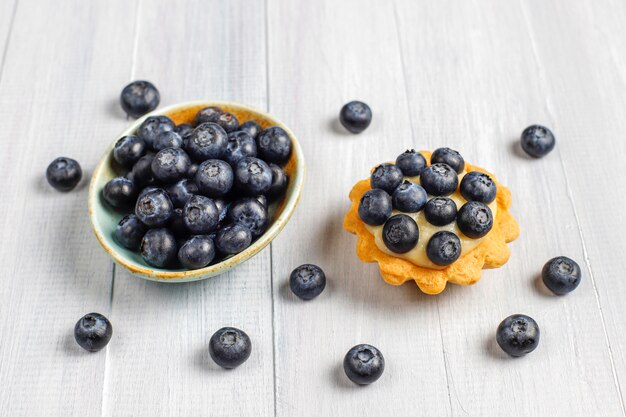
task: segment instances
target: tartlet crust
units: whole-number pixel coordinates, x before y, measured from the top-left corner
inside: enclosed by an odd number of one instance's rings
[[[512,198],[510,190],[497,181],[494,175],[479,167],[466,163],[466,171],[479,171],[487,174],[493,179],[497,186],[496,200],[498,209],[492,230],[486,235],[479,245],[449,266],[441,270],[437,270],[421,267],[403,259],[392,256],[383,252],[377,247],[373,236],[367,229],[357,213],[360,200],[364,193],[371,189],[369,179],[362,180],[355,184],[350,193],[351,207],[344,219],[344,228],[349,232],[357,235],[357,244],[356,249],[358,257],[364,262],[377,262],[384,281],[392,285],[399,285],[413,279],[422,292],[429,294],[439,294],[445,289],[447,282],[463,285],[471,285],[480,280],[482,268],[499,268],[506,263],[510,256],[510,251],[507,245],[518,237],[520,232],[519,226],[509,211],[512,203]],[[432,152],[425,151],[419,151],[429,162]]]

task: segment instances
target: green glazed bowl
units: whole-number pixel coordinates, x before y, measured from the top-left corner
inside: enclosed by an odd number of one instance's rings
[[[270,243],[280,232],[289,220],[295,209],[301,195],[305,172],[305,164],[301,148],[293,132],[279,120],[268,114],[245,105],[229,102],[194,101],[179,104],[160,109],[137,120],[127,129],[107,148],[106,152],[96,167],[91,180],[89,192],[89,214],[94,232],[101,245],[117,264],[121,265],[135,275],[145,279],[163,282],[186,282],[200,280],[221,274],[254,256]],[[124,175],[125,171],[113,160],[112,151],[115,143],[119,137],[134,134],[145,118],[154,115],[168,115],[176,124],[192,122],[198,110],[210,106],[217,106],[235,115],[241,122],[251,120],[258,122],[262,128],[278,126],[284,129],[292,140],[292,154],[284,168],[289,177],[289,185],[282,200],[272,203],[269,208],[270,222],[267,231],[242,252],[201,269],[193,270],[155,268],[144,262],[140,254],[123,247],[114,239],[114,232],[117,224],[126,213],[119,212],[109,206],[100,195],[105,184],[113,178]]]

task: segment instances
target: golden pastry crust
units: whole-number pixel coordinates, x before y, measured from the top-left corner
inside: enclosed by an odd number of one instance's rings
[[[497,186],[497,194],[496,198],[498,209],[492,230],[487,234],[478,246],[446,268],[439,270],[430,269],[418,266],[409,261],[386,254],[377,247],[373,236],[366,228],[358,214],[358,208],[361,197],[371,188],[369,179],[359,181],[350,192],[351,207],[344,220],[344,228],[348,231],[357,235],[357,255],[363,262],[378,262],[381,275],[388,284],[395,285],[400,285],[407,281],[412,279],[425,294],[438,294],[444,290],[447,282],[464,285],[470,285],[476,283],[480,278],[482,268],[499,268],[509,260],[510,251],[507,245],[518,237],[520,230],[518,224],[509,211],[512,201],[510,190],[498,182],[494,175],[479,167],[465,163],[467,171],[479,171],[487,174],[493,179]],[[429,162],[432,152],[425,151],[419,151]]]

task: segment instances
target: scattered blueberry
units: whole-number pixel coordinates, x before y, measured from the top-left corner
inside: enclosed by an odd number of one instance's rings
[[[57,190],[62,191],[69,191],[75,188],[82,178],[82,170],[78,162],[73,159],[65,157],[59,157],[52,161],[47,168],[46,173],[46,179],[51,186]]]
[[[435,265],[446,266],[451,264],[459,258],[462,249],[460,239],[454,233],[446,231],[439,231],[432,236],[427,245],[426,252],[427,256]]]
[[[134,81],[129,84],[122,90],[120,98],[120,103],[125,112],[130,116],[137,118],[155,109],[158,105],[160,101],[160,96],[159,92],[153,84],[147,81]]]
[[[521,135],[521,145],[523,150],[529,155],[533,157],[538,158],[545,156],[553,150],[555,146],[555,138],[552,132],[546,127],[538,125],[533,125],[526,128]]]
[[[395,165],[387,163],[383,163],[375,168],[370,177],[370,184],[373,189],[382,189],[391,195],[394,191],[403,181],[403,172]]]
[[[133,166],[128,176],[134,182],[140,187],[149,185],[155,183],[155,179],[152,170],[152,162],[154,158],[154,155],[145,155],[138,160]]]
[[[359,344],[350,349],[344,357],[343,366],[345,372],[348,378],[353,382],[360,385],[365,385],[373,383],[380,378],[384,371],[385,365],[385,360],[381,352],[375,347],[368,344]]]
[[[508,317],[502,321],[498,327],[496,337],[497,342],[504,352],[511,356],[518,357],[526,355],[536,349],[538,345],[540,337],[540,331],[538,325],[531,317],[521,314],[516,314]]]
[[[457,215],[457,224],[462,233],[473,239],[480,238],[489,233],[493,226],[493,217],[491,209],[483,203],[475,201],[470,201],[462,206]]]
[[[243,331],[232,327],[224,327],[213,334],[209,343],[209,353],[214,362],[220,366],[227,369],[232,369],[244,363],[249,358],[252,348],[250,337]]]
[[[325,288],[326,284],[326,278],[325,274],[321,268],[312,264],[303,264],[296,268],[291,272],[289,282],[291,290],[295,295],[304,300],[310,300],[321,294]]]
[[[412,149],[406,151],[397,157],[396,164],[401,170],[405,176],[416,176],[420,175],[421,171],[425,168],[427,164],[426,160],[424,156]]]
[[[458,185],[458,178],[457,174],[453,168],[446,164],[440,163],[436,163],[427,167],[421,172],[420,179],[421,185],[430,195],[437,196],[446,196],[454,193]]]
[[[272,174],[272,182],[270,187],[267,192],[267,196],[271,198],[275,198],[283,195],[287,188],[289,179],[287,175],[283,169],[279,166],[270,162],[269,166],[271,170]]]
[[[145,262],[152,266],[160,268],[169,267],[173,265],[177,257],[177,245],[175,237],[169,229],[165,228],[149,229],[144,236],[141,243],[140,248],[141,255]]]
[[[199,269],[205,267],[211,263],[215,256],[215,248],[213,240],[209,237],[204,235],[196,235],[187,240],[178,250],[178,260],[184,268],[191,269]]]
[[[113,150],[113,157],[118,163],[124,166],[131,166],[139,160],[143,156],[146,154],[147,147],[144,141],[135,135],[128,135],[130,136],[125,136],[119,139],[116,143]]]
[[[184,179],[170,185],[165,188],[175,208],[182,208],[192,196],[198,193],[199,189],[195,182],[189,179]]]
[[[158,151],[168,148],[183,148],[183,139],[177,132],[173,131],[166,131],[168,132],[163,132],[157,135],[153,143],[153,150]]]
[[[174,207],[167,193],[163,189],[155,188],[147,189],[142,192],[137,200],[135,208],[135,213],[139,220],[150,227],[156,227],[164,225],[171,218]]]
[[[257,122],[250,120],[240,125],[239,130],[246,132],[250,136],[254,139],[256,139],[258,135],[261,131],[262,130],[260,126]]]
[[[352,133],[357,134],[362,132],[370,125],[372,118],[372,112],[370,108],[367,104],[360,101],[351,101],[343,106],[340,112],[340,122],[346,129]]]
[[[235,182],[238,189],[249,195],[256,195],[265,194],[270,188],[272,184],[272,171],[265,161],[252,157],[247,157],[242,159],[237,163],[235,171]]]
[[[200,192],[205,195],[211,197],[218,197],[227,194],[232,188],[234,181],[234,175],[231,167],[226,161],[215,159],[210,159],[201,163],[195,177],[195,181]]]
[[[252,241],[252,233],[247,227],[239,223],[232,223],[218,230],[215,242],[219,252],[227,255],[239,253],[249,247]]]
[[[454,169],[458,175],[464,170],[465,164],[464,160],[460,153],[456,151],[449,148],[438,148],[432,153],[431,158],[431,164],[441,163],[448,165]]]
[[[203,123],[196,127],[187,140],[186,145],[186,150],[192,158],[200,162],[209,159],[221,158],[226,150],[228,142],[227,134],[222,127],[214,123]]]
[[[173,183],[178,181],[186,176],[191,164],[189,157],[185,152],[185,151],[179,148],[165,148],[157,153],[152,161],[151,167],[154,175],[157,179],[166,183]]]
[[[228,112],[224,112],[219,114],[215,122],[219,125],[228,133],[235,131],[239,128],[239,122],[237,118],[232,114]]]
[[[253,198],[246,198],[235,202],[228,208],[228,219],[233,223],[237,222],[247,227],[252,232],[253,238],[255,238],[263,234],[267,227],[269,219],[267,211],[259,201]]]
[[[465,199],[469,201],[477,201],[488,204],[495,200],[497,190],[495,182],[486,174],[476,171],[471,171],[465,175],[461,181],[460,188],[460,192]]]
[[[151,116],[145,119],[137,131],[137,136],[145,142],[147,146],[152,147],[157,136],[161,133],[174,130],[175,125],[171,119],[166,116],[161,115],[157,116]]]
[[[291,153],[291,140],[285,130],[276,126],[264,130],[257,136],[257,149],[259,154],[265,161],[280,164],[286,163],[288,160]]]
[[[208,234],[216,230],[219,222],[219,212],[213,200],[207,197],[196,195],[189,199],[183,209],[184,221],[187,228],[192,234]]]
[[[228,143],[225,151],[223,157],[224,160],[233,166],[235,166],[238,161],[245,157],[257,157],[257,146],[255,140],[247,133],[243,131],[236,131],[228,134]]]
[[[137,197],[139,190],[137,186],[129,179],[122,177],[114,178],[106,183],[102,191],[104,200],[111,206],[119,209],[132,207]]]
[[[221,108],[212,106],[201,109],[196,115],[195,121],[196,127],[204,123],[209,123],[209,122],[213,123],[217,122],[218,116],[224,112]]]
[[[143,237],[148,229],[138,218],[135,214],[129,214],[122,218],[118,224],[115,231],[115,237],[118,242],[127,249],[138,250]]]
[[[558,295],[564,295],[576,289],[580,283],[582,275],[579,265],[571,259],[564,256],[560,256],[551,259],[545,264],[542,270],[542,278],[545,285],[554,293]]]
[[[358,209],[358,214],[362,221],[369,225],[376,226],[384,224],[391,215],[393,208],[391,196],[381,189],[370,189],[361,198]]]
[[[382,237],[386,247],[393,252],[398,253],[406,253],[415,247],[419,239],[419,229],[414,219],[407,215],[403,214],[397,214],[388,219],[385,223],[383,227]]]
[[[427,202],[424,208],[424,214],[427,221],[436,226],[444,226],[451,223],[456,219],[457,211],[456,203],[452,199],[445,197],[435,197]]]
[[[180,137],[184,139],[191,135],[194,129],[192,125],[187,123],[182,123],[184,124],[180,124],[175,127],[174,131],[180,135]]]
[[[77,321],[74,330],[74,336],[77,343],[84,349],[90,352],[96,352],[104,348],[109,342],[112,336],[112,326],[109,320],[104,316],[98,313],[90,313],[87,314]]]
[[[393,193],[392,198],[393,207],[399,211],[412,213],[420,211],[424,207],[428,200],[428,196],[425,190],[419,185],[405,180],[401,185],[397,187]]]

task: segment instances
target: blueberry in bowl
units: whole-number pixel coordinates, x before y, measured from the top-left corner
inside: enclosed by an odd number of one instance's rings
[[[195,281],[221,274],[254,256],[272,241],[288,222],[299,200],[304,180],[304,161],[301,148],[293,132],[276,118],[261,111],[237,103],[198,101],[174,105],[146,115],[134,122],[114,140],[94,171],[89,189],[89,213],[95,235],[102,246],[116,262],[141,278],[165,282]]]

